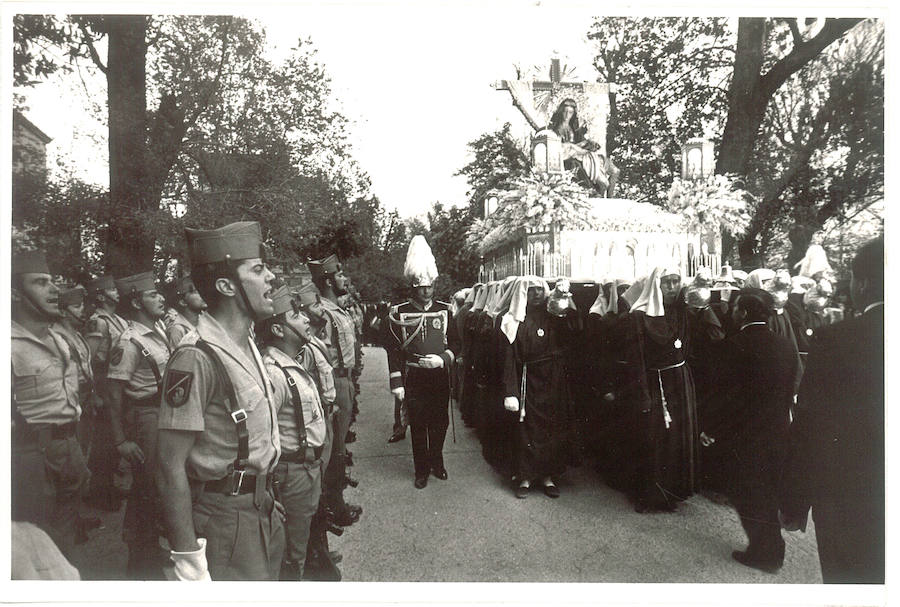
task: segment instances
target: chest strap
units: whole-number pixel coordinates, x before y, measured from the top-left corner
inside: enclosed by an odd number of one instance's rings
[[[132,337],[130,340],[138,349],[142,357],[147,363],[151,370],[155,379],[157,388],[157,392],[159,392],[162,381],[162,377],[157,363],[148,349],[145,348],[137,339]]]
[[[282,371],[287,382],[291,398],[295,421],[297,426],[300,445],[299,449],[304,452],[307,446],[307,437],[300,393],[295,380],[288,370],[275,360],[271,361]]]
[[[238,443],[236,459],[232,465],[233,487],[240,488],[249,458],[249,433],[247,429],[247,412],[242,408],[238,408],[238,401],[232,381],[219,357],[209,343],[200,338],[194,345],[208,356],[212,362],[223,387],[225,402],[226,406],[235,425],[238,437]]]
[[[332,312],[323,307],[322,309],[330,321],[332,326],[332,332],[334,345],[337,350],[339,367],[337,368],[344,368],[345,366],[340,341],[340,332]]]

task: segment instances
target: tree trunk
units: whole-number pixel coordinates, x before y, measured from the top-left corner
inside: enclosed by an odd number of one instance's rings
[[[147,17],[143,15],[122,15],[104,17],[108,40],[107,81],[108,87],[110,196],[111,214],[106,246],[106,270],[116,277],[152,269],[155,242],[141,229],[141,215],[153,207],[147,195],[146,182],[147,152],[146,135],[146,87]]]

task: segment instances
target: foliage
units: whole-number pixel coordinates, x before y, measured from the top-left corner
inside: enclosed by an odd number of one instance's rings
[[[511,124],[506,122],[500,129],[492,133],[486,133],[467,144],[473,159],[455,174],[466,177],[469,187],[468,195],[470,208],[475,217],[483,217],[483,202],[491,192],[502,190],[513,180],[527,173],[531,169],[529,159],[510,134]]]
[[[472,285],[476,281],[479,267],[479,255],[477,249],[464,246],[467,234],[474,220],[474,216],[470,208],[446,207],[439,202],[435,202],[428,214],[429,229],[425,236],[435,256],[440,276],[435,287],[435,297],[444,301],[449,301],[453,294],[460,289]]]
[[[739,186],[740,181],[733,175],[711,175],[704,179],[692,180],[682,180],[676,177],[670,188],[666,207],[670,212],[680,215],[687,229],[692,233],[698,234],[720,229],[734,236],[741,236],[746,230],[751,220],[747,201],[753,196]]]
[[[680,148],[687,139],[720,131],[726,108],[726,83],[733,51],[733,35],[723,18],[660,18],[602,17],[592,24],[587,36],[595,45],[594,65],[599,74],[598,80],[617,84],[619,91],[612,99],[609,119],[607,149],[621,171],[617,196],[662,205],[673,178],[680,174]]]

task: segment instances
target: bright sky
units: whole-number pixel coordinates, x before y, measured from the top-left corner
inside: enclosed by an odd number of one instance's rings
[[[515,63],[526,69],[540,64],[546,80],[551,56],[556,52],[564,65],[575,67],[574,79],[594,81],[593,54],[584,34],[601,6],[578,2],[492,2],[415,3],[399,2],[312,2],[252,9],[218,5],[217,9],[259,18],[267,30],[273,58],[283,57],[299,37],[311,37],[320,59],[333,81],[333,90],[343,112],[353,121],[351,136],[355,157],[372,179],[372,189],[387,208],[397,208],[403,217],[424,213],[435,199],[452,205],[465,203],[466,180],[452,175],[468,161],[466,143],[506,122],[523,123],[507,91],[496,91],[489,85],[496,80],[515,78]],[[30,93],[28,117],[54,139],[51,152],[71,157],[77,172],[105,183],[105,146],[89,140],[92,133],[102,135],[103,129],[86,114],[90,104],[103,104],[104,95],[88,95],[78,73],[63,84],[51,82]],[[60,99],[70,100],[70,111],[60,111]]]

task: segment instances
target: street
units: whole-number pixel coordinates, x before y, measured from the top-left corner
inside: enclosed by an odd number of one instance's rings
[[[814,584],[822,583],[812,523],[807,533],[784,533],[787,547],[784,567],[775,576],[745,567],[730,559],[732,550],[745,548],[746,539],[734,510],[696,494],[674,513],[636,514],[625,496],[605,486],[588,464],[570,471],[558,481],[562,496],[554,501],[535,488],[526,500],[515,499],[510,485],[483,460],[474,430],[464,428],[455,411],[456,443],[449,430],[444,452],[449,478],[446,482],[431,477],[425,490],[414,489],[410,438],[388,445],[394,415],[384,350],[366,347],[356,430],[359,439],[348,446],[356,463],[351,472],[360,487],[345,491],[347,501],[364,507],[363,517],[340,537],[330,536],[331,548],[344,554],[340,567],[345,581],[378,582],[465,582],[774,583]],[[105,527],[92,533],[89,543],[80,546],[73,560],[85,579],[124,579],[126,550],[120,536],[124,508],[117,514],[100,513]]]

